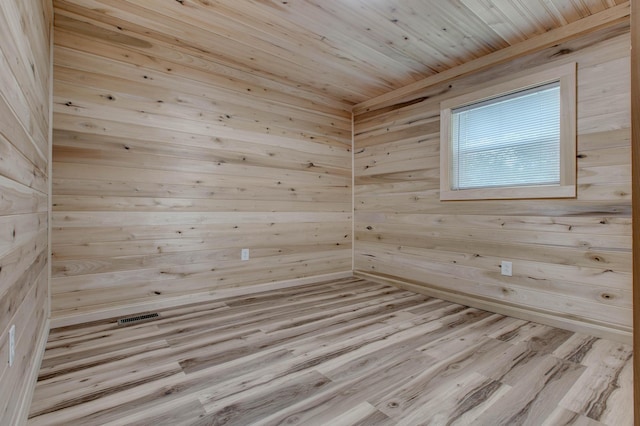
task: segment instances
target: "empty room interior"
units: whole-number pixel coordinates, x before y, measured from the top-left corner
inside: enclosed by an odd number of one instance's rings
[[[1,0],[0,9],[0,425],[587,425],[640,425],[638,338],[640,291],[640,230],[631,223],[640,213],[640,5],[621,0]]]

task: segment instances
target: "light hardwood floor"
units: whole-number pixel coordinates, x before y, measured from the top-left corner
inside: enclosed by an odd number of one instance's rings
[[[160,319],[120,328],[113,320],[51,330],[31,410],[29,425],[119,425],[244,425],[248,424],[361,425],[450,425],[632,425],[632,348],[625,345],[459,305],[354,278],[232,298],[162,311]]]

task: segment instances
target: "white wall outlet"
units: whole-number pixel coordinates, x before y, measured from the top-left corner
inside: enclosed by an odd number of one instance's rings
[[[502,261],[501,264],[501,274],[505,276],[512,276],[512,262],[506,261]]]
[[[247,248],[245,248],[241,250],[241,260],[244,261],[248,261],[249,259],[249,249]]]
[[[15,356],[15,324],[10,327],[9,334],[9,364],[10,368],[13,365]]]

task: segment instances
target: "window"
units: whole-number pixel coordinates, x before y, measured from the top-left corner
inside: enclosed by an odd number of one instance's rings
[[[544,71],[457,97],[442,103],[441,110],[441,200],[540,198],[575,197],[575,152],[576,94],[575,63]]]

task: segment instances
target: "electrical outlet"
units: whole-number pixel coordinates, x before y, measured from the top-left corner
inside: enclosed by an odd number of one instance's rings
[[[245,248],[241,250],[241,260],[244,261],[248,261],[249,259],[249,249],[247,248]]]
[[[502,261],[501,264],[501,274],[505,276],[512,276],[512,262],[506,261]]]
[[[10,327],[9,334],[9,364],[10,368],[13,365],[15,356],[15,324]]]

